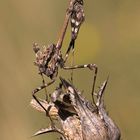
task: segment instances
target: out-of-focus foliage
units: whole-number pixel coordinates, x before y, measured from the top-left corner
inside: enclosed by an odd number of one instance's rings
[[[62,25],[67,4],[67,0],[42,0],[38,1],[32,0],[1,0],[0,3],[0,112],[0,140],[25,140],[30,139],[30,137],[34,132],[42,127],[48,126],[48,122],[43,114],[37,112],[30,107],[29,104],[31,97],[31,91],[37,86],[41,84],[41,78],[37,74],[37,70],[33,63],[35,57],[32,48],[32,43],[35,41],[41,44],[48,44],[52,42],[56,42],[59,35],[60,28]],[[105,98],[106,106],[110,114],[119,126],[121,130],[123,139],[130,140],[138,140],[140,137],[140,108],[139,110],[140,102],[140,95],[139,91],[140,77],[140,17],[139,19],[140,11],[140,0],[102,0],[98,1],[94,0],[85,0],[85,6],[86,20],[82,27],[76,44],[75,61],[76,64],[95,63],[99,66],[99,71],[97,81],[97,85],[104,81],[109,74],[110,76]],[[90,70],[77,70],[74,74],[74,83],[80,90],[84,90],[84,94],[90,99],[90,93],[92,78]],[[56,137],[49,134],[32,139],[39,140],[53,139]],[[67,48],[70,35],[70,30],[63,45],[63,54]],[[69,76],[68,72],[63,72],[62,70],[61,74],[68,75]],[[52,91],[56,86],[51,86]]]

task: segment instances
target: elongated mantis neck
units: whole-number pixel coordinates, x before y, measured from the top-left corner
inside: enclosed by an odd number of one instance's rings
[[[70,0],[68,9],[67,9],[64,22],[61,30],[59,38],[57,42],[56,47],[57,48],[60,50],[62,46],[63,42],[65,36],[69,21],[70,17],[73,7],[75,0]]]

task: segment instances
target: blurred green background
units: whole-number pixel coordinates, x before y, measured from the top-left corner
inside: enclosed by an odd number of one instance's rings
[[[26,140],[30,139],[37,140],[55,139],[57,137],[53,135],[44,135],[33,138],[29,137],[40,128],[49,126],[44,114],[39,113],[30,107],[29,103],[31,98],[31,91],[37,86],[41,84],[41,78],[37,73],[37,69],[33,64],[35,56],[32,50],[32,43],[37,42],[42,45],[56,42],[59,34],[60,28],[62,25],[66,8],[69,0],[0,0],[0,140]],[[97,87],[107,78],[108,74],[110,75],[108,84],[105,95],[105,103],[110,115],[120,127],[122,135],[122,139],[127,140],[136,140],[140,139],[140,92],[139,94],[140,71],[140,0],[85,0],[85,8],[86,20],[81,29],[76,43],[75,56],[75,64],[97,63],[99,70],[97,81]],[[88,99],[91,99],[90,93],[92,78],[92,73],[88,70],[77,70],[74,74],[74,82],[77,88],[82,91],[83,90]],[[62,52],[65,53],[70,37],[70,31],[69,29],[64,43]],[[70,77],[70,73],[62,71],[63,77]],[[50,92],[54,91],[55,85],[50,88]]]

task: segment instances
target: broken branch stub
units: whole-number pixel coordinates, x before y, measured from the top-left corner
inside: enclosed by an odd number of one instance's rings
[[[106,111],[104,107],[103,96],[104,91],[107,83],[107,80],[102,84],[99,90],[97,97],[97,105],[90,105],[89,107],[90,102],[82,96],[80,92],[71,84],[69,83],[65,80],[61,78],[62,86],[61,93],[59,96],[55,96],[58,98],[53,102],[40,101],[41,104],[49,111],[50,117],[54,118],[54,113],[58,121],[62,128],[58,128],[55,126],[40,130],[34,134],[36,135],[34,136],[38,135],[51,132],[57,132],[61,135],[64,140],[119,140],[120,138],[120,132],[118,128],[111,118],[108,116]],[[35,100],[31,100],[31,105],[36,109],[44,112],[44,110],[40,109],[38,108],[40,108],[38,104]],[[52,94],[54,97],[54,93],[58,93],[56,91]],[[53,114],[52,116],[50,115]]]

